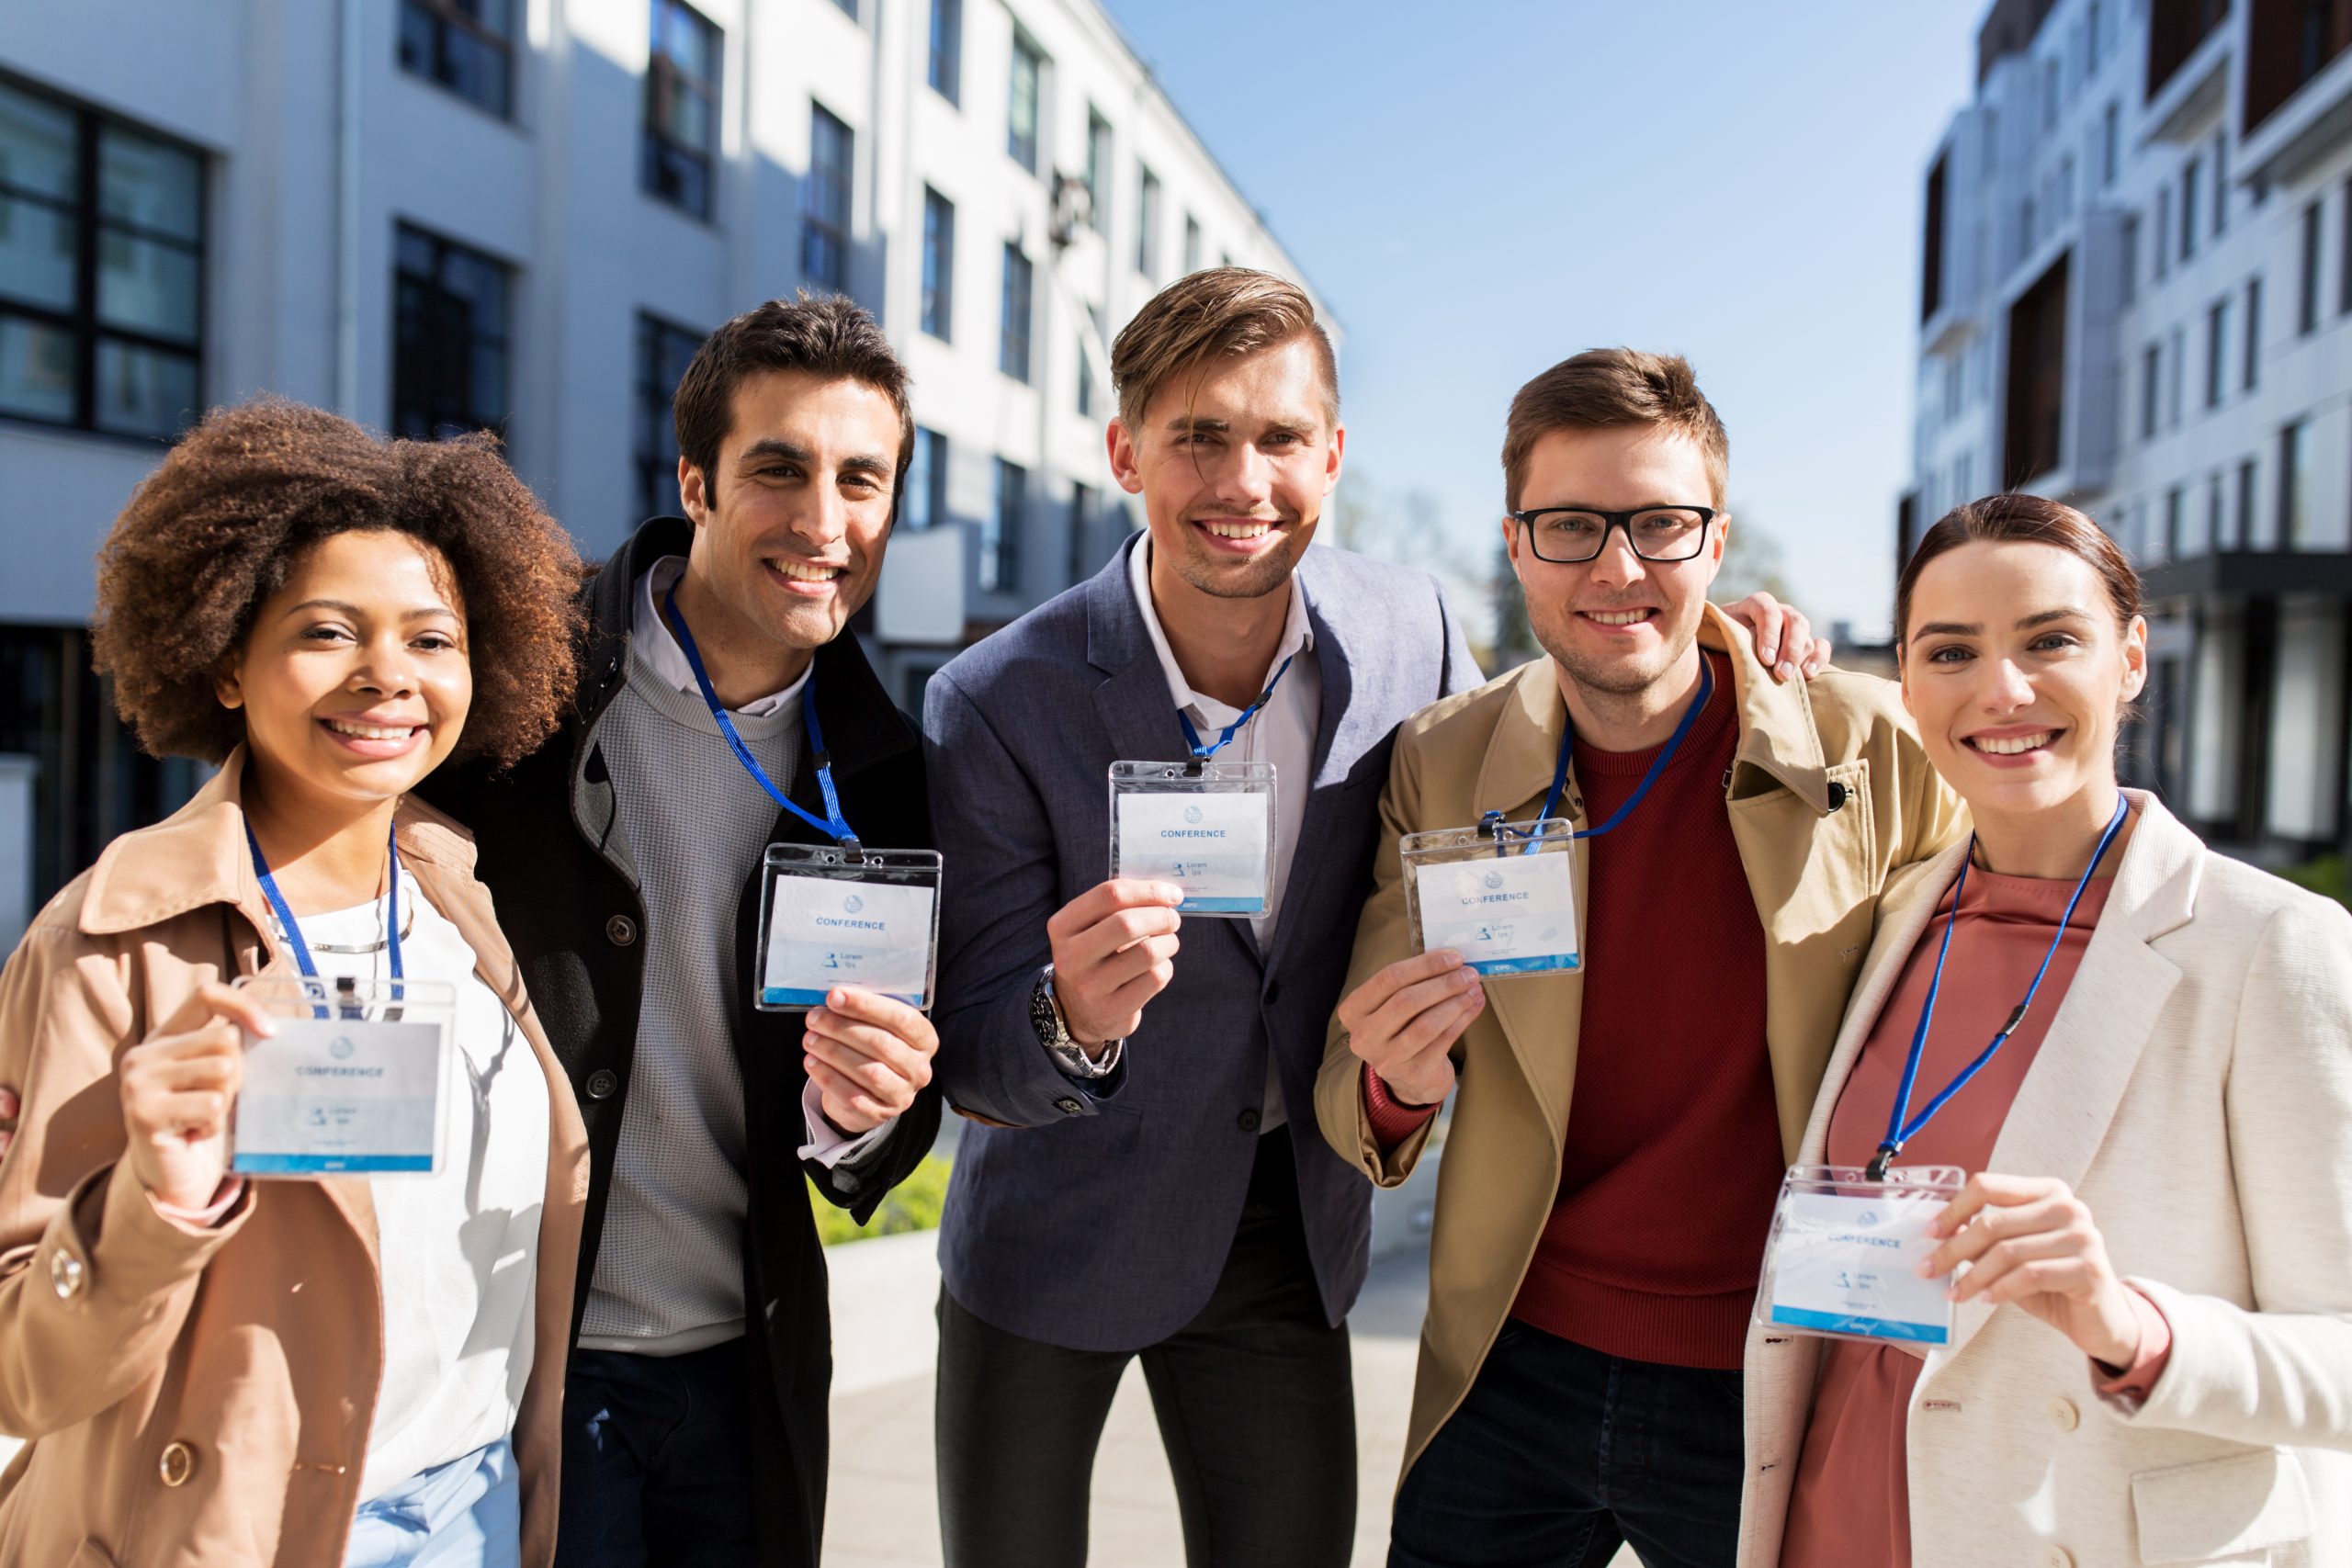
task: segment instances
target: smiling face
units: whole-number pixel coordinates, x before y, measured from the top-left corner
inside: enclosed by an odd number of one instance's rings
[[[1611,529],[1600,556],[1579,564],[1542,560],[1530,549],[1524,526],[1506,516],[1502,528],[1510,559],[1524,592],[1531,631],[1569,680],[1590,692],[1631,697],[1675,676],[1692,646],[1709,590],[1721,568],[1729,519],[1718,515],[1695,558],[1679,562],[1644,561],[1629,547],[1623,530]],[[1532,444],[1519,500],[1521,510],[1581,506],[1604,511],[1715,504],[1702,447],[1688,434],[1650,425],[1553,429]]]
[[[2102,795],[2114,787],[2116,739],[2122,707],[2141,692],[2146,672],[2146,626],[2143,617],[2120,626],[2115,606],[2092,565],[2068,549],[2033,542],[1975,540],[1952,548],[1918,570],[1900,653],[1903,694],[1931,762],[1979,817],[2018,817],[2051,809],[2095,790]]]
[[[284,585],[258,606],[247,640],[215,682],[224,706],[242,711],[253,768],[276,789],[347,804],[371,804],[400,797],[440,764],[458,742],[474,690],[464,615],[447,558],[412,536],[385,529],[334,534],[298,557]]]
[[[698,637],[719,642],[763,642],[785,650],[809,651],[831,640],[872,592],[883,561],[901,436],[900,419],[888,395],[862,382],[795,370],[749,376],[733,390],[731,423],[709,478],[683,459],[678,473],[684,510],[696,525],[689,570],[725,624],[695,629]]]
[[[1122,419],[1110,423],[1108,443],[1113,471],[1127,492],[1142,494],[1152,541],[1155,582],[1166,570],[1198,592],[1219,598],[1256,598],[1283,589],[1308,544],[1340,469],[1345,431],[1332,421],[1318,353],[1304,334],[1254,353],[1218,359],[1204,369],[1173,376],[1130,428]]]

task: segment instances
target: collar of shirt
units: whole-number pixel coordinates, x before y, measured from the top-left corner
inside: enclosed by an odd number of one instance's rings
[[[1129,553],[1129,582],[1176,705],[1192,711],[1198,724],[1221,729],[1243,710],[1193,691],[1172,651],[1154,606],[1149,580],[1150,541],[1147,536]],[[1285,660],[1313,646],[1312,626],[1307,615],[1303,588],[1295,570],[1289,580],[1289,604],[1283,637],[1265,674],[1271,678]]]
[[[686,558],[671,556],[659,558],[639,581],[631,624],[632,647],[663,682],[699,697],[701,689],[681,646],[657,607],[658,596],[666,593],[684,573]],[[813,669],[813,658],[801,675],[784,689],[729,711],[747,717],[763,718],[772,716],[797,704]]]

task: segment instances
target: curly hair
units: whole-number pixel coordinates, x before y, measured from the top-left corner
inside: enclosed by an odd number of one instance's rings
[[[94,665],[113,678],[118,709],[147,751],[218,762],[245,738],[243,717],[217,700],[215,676],[245,643],[260,604],[284,585],[301,554],[323,539],[348,531],[394,530],[432,547],[447,563],[467,622],[474,700],[454,757],[481,758],[501,768],[531,753],[553,733],[574,690],[582,638],[580,559],[569,537],[498,455],[496,438],[484,432],[443,442],[385,441],[333,413],[281,399],[216,409],[177,444],[130,499],[99,553]]]

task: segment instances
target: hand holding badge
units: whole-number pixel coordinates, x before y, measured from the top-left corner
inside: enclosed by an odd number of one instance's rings
[[[1981,1228],[1974,1237],[1944,1242],[1948,1210],[1965,1220],[1968,1206],[1953,1207],[1965,1190],[1984,1201],[1988,1177],[1973,1182],[1955,1167],[1896,1168],[1891,1162],[1999,1051],[2028,1014],[2080,899],[2126,818],[2121,797],[2058,922],[2057,931],[2022,998],[1986,1047],[1915,1116],[1909,1111],[1975,845],[1973,836],[1954,886],[1936,962],[1894,1101],[1884,1139],[1866,1168],[1799,1166],[1787,1172],[1777,1205],[1754,1317],[1760,1324],[1798,1333],[1869,1340],[1901,1340],[1933,1347],[1950,1343],[1955,1298],[1978,1292],[1972,1275],[1951,1283],[1951,1269],[1982,1255],[1992,1238]],[[2110,1296],[2104,1317],[2116,1316]],[[2036,1187],[2032,1198],[2052,1196]]]

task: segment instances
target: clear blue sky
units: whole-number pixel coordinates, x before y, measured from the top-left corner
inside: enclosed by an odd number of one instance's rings
[[[1882,628],[1891,615],[1894,502],[1908,479],[1922,175],[1937,136],[1972,89],[1974,31],[1990,0],[1105,0],[1145,61],[1320,292],[1348,333],[1342,365],[1351,464],[1387,491],[1423,487],[1442,501],[1452,558],[1485,559],[1502,505],[1498,450],[1509,396],[1526,378],[1579,348],[1620,343],[1687,354],[1732,434],[1732,502],[1781,542],[1787,575],[1810,614]]]

